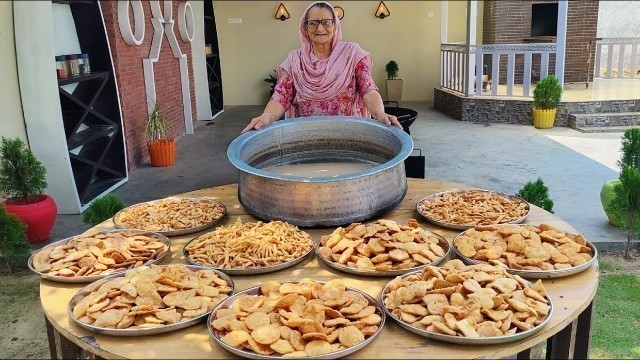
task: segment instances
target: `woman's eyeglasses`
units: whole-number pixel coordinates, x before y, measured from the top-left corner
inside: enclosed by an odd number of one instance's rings
[[[324,28],[332,27],[334,24],[334,19],[325,19],[321,20],[310,20],[306,22],[306,24],[307,28],[312,29],[316,29],[321,23]]]

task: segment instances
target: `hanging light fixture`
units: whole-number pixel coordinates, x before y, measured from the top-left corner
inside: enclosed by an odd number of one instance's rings
[[[283,21],[284,21],[290,18],[290,15],[283,3],[280,3],[280,4],[275,14],[275,18],[280,20]]]
[[[344,16],[344,12],[343,8],[339,6],[335,6],[334,9],[335,12],[337,17],[341,20],[342,20]]]
[[[375,16],[381,19],[383,19],[386,17],[390,16],[390,12],[385,3],[383,2],[385,1],[380,1],[380,2],[375,13]]]

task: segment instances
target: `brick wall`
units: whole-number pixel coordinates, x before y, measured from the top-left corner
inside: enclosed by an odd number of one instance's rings
[[[588,55],[587,46],[590,39],[596,37],[598,10],[598,0],[573,0],[568,3],[565,67],[564,82],[586,82],[587,72],[586,66],[590,55],[592,60],[589,71],[593,72],[594,47]],[[505,0],[498,1],[485,1],[483,16],[483,44],[512,44],[525,43],[524,39],[531,38],[531,21],[532,3],[553,2],[557,1]],[[515,71],[515,83],[522,83],[524,56],[519,54],[516,58]],[[540,72],[540,55],[534,55],[532,61],[532,80],[538,81]],[[506,55],[502,55],[500,63],[500,83],[506,83],[507,65]],[[555,73],[555,54],[551,54],[549,60],[549,74]],[[488,65],[488,73],[491,74],[491,56],[485,56],[484,64]]]
[[[130,169],[148,161],[147,141],[144,132],[147,115],[146,94],[142,61],[149,57],[154,31],[151,21],[151,8],[149,2],[143,2],[145,18],[145,34],[143,43],[138,46],[125,44],[120,32],[117,15],[118,1],[100,0],[111,49],[122,109],[123,123],[127,149],[128,165]],[[157,100],[161,115],[167,119],[171,133],[174,138],[180,138],[185,132],[182,94],[179,64],[179,60],[173,56],[167,37],[163,35],[159,60],[154,65],[154,70]],[[195,122],[196,116],[194,76],[191,55],[191,44],[181,40],[178,30],[177,19],[179,1],[173,1],[173,18],[175,22],[174,28],[182,53],[187,55],[188,60],[192,118]],[[133,24],[133,14],[130,8],[130,19]],[[164,2],[160,2],[162,9]]]

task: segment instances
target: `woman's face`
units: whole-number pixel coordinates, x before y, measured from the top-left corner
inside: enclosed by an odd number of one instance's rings
[[[307,33],[309,38],[314,45],[321,45],[330,44],[333,38],[334,26],[333,21],[331,25],[326,27],[319,23],[317,27],[307,25]],[[312,21],[333,20],[333,15],[331,11],[327,9],[315,7],[310,9],[307,16],[307,22]]]

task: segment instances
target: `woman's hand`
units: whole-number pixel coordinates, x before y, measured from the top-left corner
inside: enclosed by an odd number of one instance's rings
[[[252,119],[249,125],[243,129],[241,133],[245,133],[250,130],[254,129],[258,130],[264,126],[265,126],[275,121],[275,117],[269,113],[265,112],[259,116]]]
[[[372,114],[372,118],[385,124],[388,126],[392,125],[402,130],[403,128],[402,126],[397,119],[397,117],[395,116],[384,113],[380,113],[378,114]]]

